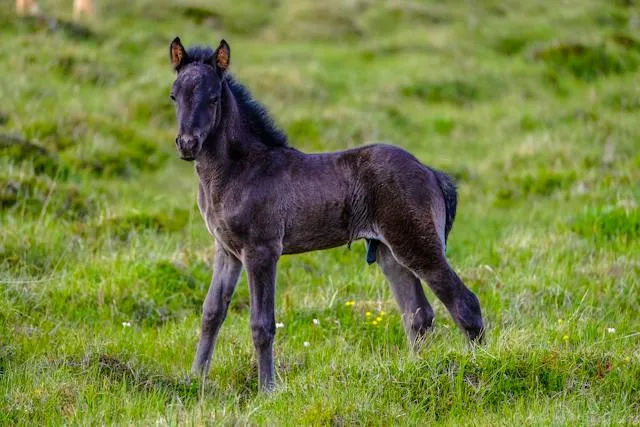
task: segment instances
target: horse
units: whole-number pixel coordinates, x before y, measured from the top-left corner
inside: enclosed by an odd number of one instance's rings
[[[74,0],[73,5],[73,13],[74,19],[79,19],[82,15],[91,16],[95,15],[95,10],[93,0]],[[16,0],[16,13],[19,15],[39,15],[40,9],[37,0]]]
[[[230,45],[223,39],[216,50],[201,45],[185,49],[177,36],[169,46],[170,62],[176,74],[170,95],[175,105],[178,129],[175,145],[181,159],[195,163],[195,171],[199,179],[198,208],[209,232],[215,240],[214,274],[203,304],[201,332],[192,369],[197,376],[207,377],[216,338],[224,319],[242,269],[246,269],[250,290],[250,326],[257,357],[259,390],[271,391],[274,387],[275,284],[277,263],[281,256],[347,245],[359,239],[367,239],[369,249],[368,260],[378,264],[389,283],[402,314],[406,334],[412,346],[420,342],[432,325],[434,314],[420,283],[425,280],[472,343],[482,340],[484,327],[479,300],[465,285],[448,263],[445,253],[446,242],[456,214],[457,194],[454,182],[446,174],[424,165],[408,152],[396,146],[376,144],[336,152],[307,154],[289,145],[286,136],[274,123],[265,109],[228,71],[230,63]]]

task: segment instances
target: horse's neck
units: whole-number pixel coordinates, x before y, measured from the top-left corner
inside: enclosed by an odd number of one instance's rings
[[[214,126],[214,130],[215,136],[210,136],[205,142],[201,154],[196,161],[196,170],[202,183],[207,184],[220,179],[226,174],[231,166],[232,161],[229,150],[235,136],[234,131],[238,114],[238,106],[230,89],[227,83],[223,83],[220,107],[216,118],[217,122]]]
[[[261,155],[267,148],[260,140],[260,136],[253,134],[251,128],[245,121],[243,117],[244,113],[241,109],[228,83],[224,83],[222,93],[222,103],[223,107],[221,111],[220,128],[215,130],[216,135],[206,142],[202,154],[196,161],[196,170],[202,184],[212,191],[222,191],[233,177],[242,176],[242,170],[254,166],[265,156]]]
[[[201,153],[196,160],[196,171],[200,181],[203,186],[213,192],[222,192],[233,178],[241,175],[244,168],[250,167],[251,162],[247,160],[255,147],[251,146],[250,138],[245,139],[242,135],[234,134],[232,129],[220,129],[218,134],[206,142]]]
[[[200,181],[204,187],[214,189],[220,189],[230,174],[233,161],[230,159],[228,151],[228,143],[224,137],[220,136],[205,143],[201,153],[196,160],[195,168]]]

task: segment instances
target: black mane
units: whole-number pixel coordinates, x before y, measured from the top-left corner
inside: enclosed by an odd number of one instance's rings
[[[247,120],[247,122],[255,134],[260,137],[262,142],[268,146],[281,147],[287,146],[287,136],[275,124],[269,115],[265,107],[257,101],[253,99],[249,91],[241,84],[234,80],[232,76],[227,75],[226,78],[228,84],[240,109]]]
[[[286,135],[276,125],[263,105],[254,99],[248,89],[234,79],[228,72],[225,77],[230,89],[234,96],[240,110],[245,118],[253,133],[266,145],[274,147],[288,147]],[[187,49],[187,56],[189,63],[199,62],[214,66],[215,51],[209,47],[203,46],[195,46]]]

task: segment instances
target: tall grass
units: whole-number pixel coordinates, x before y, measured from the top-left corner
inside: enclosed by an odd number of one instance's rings
[[[278,0],[262,1],[104,2],[93,22],[69,25],[70,4],[44,0],[40,7],[60,20],[17,19],[9,1],[0,10],[0,268],[0,423],[5,424],[374,424],[543,424],[631,424],[640,422],[640,208],[640,126],[640,20],[638,5],[634,1],[530,2]],[[187,44],[216,44],[222,36],[232,44],[232,72],[267,106],[294,146],[311,153],[383,141],[406,147],[425,163],[449,172],[459,183],[460,205],[447,252],[453,265],[480,299],[489,329],[485,346],[470,349],[440,303],[428,292],[436,311],[435,329],[418,353],[409,351],[393,296],[377,267],[365,265],[363,245],[282,258],[278,270],[276,355],[278,385],[273,395],[259,395],[248,320],[249,296],[245,277],[239,285],[215,352],[209,380],[202,383],[188,373],[198,335],[200,307],[210,280],[213,244],[195,206],[196,182],[192,166],[180,161],[173,151],[175,124],[168,92],[173,78],[167,59],[168,43],[177,34]]]

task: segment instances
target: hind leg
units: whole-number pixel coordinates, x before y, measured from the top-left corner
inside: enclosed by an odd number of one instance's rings
[[[444,242],[437,236],[432,227],[424,227],[424,231],[418,233],[412,238],[406,238],[406,225],[404,229],[397,229],[395,233],[389,233],[387,240],[394,257],[404,266],[408,268],[420,278],[426,281],[438,298],[445,306],[458,326],[462,329],[471,340],[477,341],[481,340],[484,328],[479,301],[473,292],[468,289],[449,265],[443,250]],[[414,227],[409,226],[408,229],[421,229],[418,226]]]
[[[418,274],[427,282],[438,298],[442,301],[457,324],[466,334],[471,341],[481,341],[484,329],[483,321],[479,301],[475,294],[467,288],[459,277],[444,258],[444,262],[438,263],[435,267],[424,269],[419,269]]]
[[[413,347],[422,340],[427,331],[431,328],[434,316],[433,310],[426,298],[419,279],[408,269],[400,264],[394,257],[388,247],[379,242],[377,250],[377,261],[383,273],[389,282],[394,295],[402,313],[404,326],[411,346]]]

